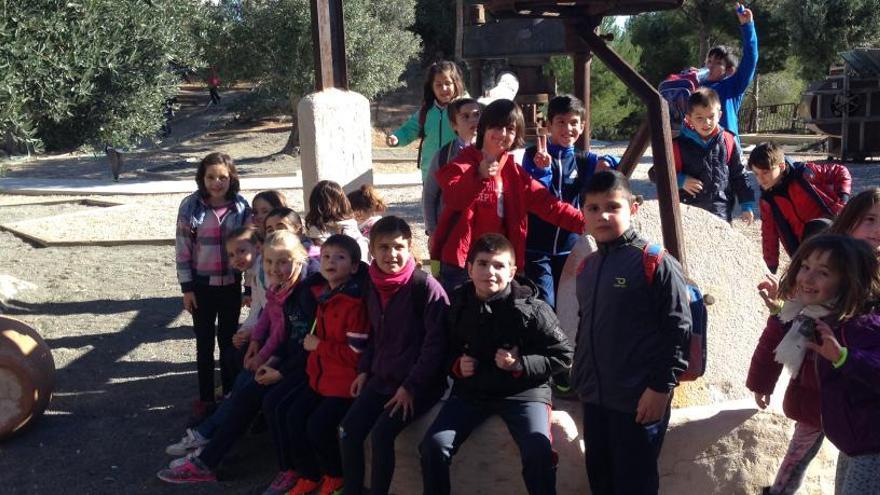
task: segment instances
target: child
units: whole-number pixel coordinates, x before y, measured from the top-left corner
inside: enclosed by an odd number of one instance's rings
[[[720,116],[720,126],[735,135],[739,144],[738,120],[737,116],[742,103],[743,97],[755,74],[758,58],[758,45],[752,11],[738,3],[736,7],[736,12],[740,25],[742,37],[742,47],[743,57],[741,63],[737,65],[736,57],[727,46],[716,46],[709,50],[705,63],[708,70],[707,81],[704,86],[715,91],[719,96],[723,112]]]
[[[348,199],[340,185],[332,181],[325,180],[317,183],[309,195],[309,209],[305,219],[306,233],[313,245],[313,251],[317,250],[329,236],[336,234],[344,234],[356,240],[361,250],[363,261],[368,262],[368,241],[360,232]],[[316,254],[310,251],[310,255]]]
[[[556,494],[556,465],[550,432],[551,393],[549,382],[551,376],[570,366],[572,349],[565,337],[551,308],[538,298],[536,288],[526,280],[514,281],[516,269],[514,247],[502,234],[489,233],[476,240],[468,253],[467,268],[471,280],[454,291],[447,324],[450,341],[450,353],[454,360],[450,368],[453,385],[451,395],[426,433],[420,447],[424,494],[449,494],[451,490],[449,471],[452,458],[474,429],[492,415],[500,415],[520,449],[525,486],[530,494]]]
[[[182,201],[178,212],[176,240],[176,261],[177,275],[183,294],[184,309],[193,315],[193,326],[196,337],[199,401],[194,404],[195,419],[205,417],[214,403],[214,343],[215,335],[220,348],[221,383],[224,395],[230,392],[238,370],[231,338],[237,328],[241,305],[241,274],[230,268],[224,247],[228,234],[250,220],[251,210],[246,200],[239,193],[239,178],[231,156],[221,153],[211,153],[200,162],[196,177],[198,190]]]
[[[734,202],[730,195],[735,193],[742,209],[741,219],[750,225],[754,221],[755,195],[742,164],[741,151],[733,134],[718,125],[721,114],[721,109],[717,93],[707,88],[700,88],[691,95],[688,102],[688,112],[679,136],[672,141],[681,202],[704,209],[729,222],[732,218]]]
[[[831,233],[850,236],[868,242],[880,257],[880,188],[874,187],[857,194],[845,206],[830,228]]]
[[[286,199],[282,193],[275,190],[266,190],[255,195],[252,201],[253,211],[253,222],[262,237],[266,237],[265,226],[265,222],[266,218],[270,212],[276,209],[287,207]]]
[[[423,189],[422,200],[426,231],[429,236],[435,231],[440,213],[443,207],[439,187],[437,183],[436,174],[439,168],[452,161],[462,149],[474,143],[482,107],[476,100],[469,98],[461,98],[449,104],[448,116],[456,137],[437,151],[431,160]]]
[[[452,61],[442,61],[434,63],[428,68],[424,85],[421,109],[412,114],[406,123],[386,138],[389,147],[404,146],[420,138],[419,153],[417,164],[421,170],[423,185],[426,180],[431,159],[441,147],[454,139],[453,131],[446,116],[447,107],[453,100],[466,95],[465,88],[459,67]]]
[[[379,195],[371,184],[364,184],[359,189],[348,194],[347,197],[351,205],[355,218],[358,223],[358,227],[364,237],[369,238],[371,228],[381,218],[387,207],[382,197]]]
[[[262,256],[259,252],[260,237],[255,226],[246,226],[231,232],[226,242],[226,249],[230,266],[243,274],[245,288],[243,301],[243,305],[249,306],[250,310],[246,319],[232,337],[233,346],[237,349],[241,348],[248,340],[251,330],[256,323],[265,304],[266,298],[266,278],[262,266]]]
[[[303,223],[299,214],[291,208],[285,207],[281,207],[272,210],[268,213],[265,219],[265,230],[267,235],[280,230],[286,230],[300,236],[301,240],[308,240],[302,236],[304,230]]]
[[[571,373],[572,385],[584,403],[583,427],[587,470],[592,493],[657,493],[660,485],[657,462],[669,419],[671,397],[679,376],[688,366],[683,354],[689,342],[691,318],[685,281],[679,263],[669,254],[662,256],[653,282],[649,284],[644,267],[645,248],[649,244],[632,229],[631,219],[639,210],[626,177],[614,170],[596,173],[585,189],[582,202],[589,232],[598,243],[598,251],[584,260],[576,281],[580,315],[574,364]]]
[[[466,147],[452,162],[438,170],[437,177],[446,204],[431,240],[431,258],[441,260],[440,272],[441,282],[448,292],[466,280],[465,260],[472,241],[487,233],[504,233],[514,246],[516,266],[524,266],[528,213],[532,213],[553,224],[576,233],[583,232],[583,216],[580,211],[555,197],[521,167],[516,164],[510,151],[523,145],[524,125],[522,111],[513,101],[503,99],[492,102],[481,115],[475,146]]]
[[[358,376],[352,384],[351,393],[356,400],[341,424],[340,435],[346,495],[363,494],[364,474],[364,441],[370,435],[372,448],[370,487],[370,495],[388,494],[395,466],[394,445],[395,437],[409,424],[431,408],[440,399],[445,387],[446,331],[443,325],[449,301],[440,284],[419,268],[412,254],[412,232],[408,224],[400,217],[388,216],[378,221],[371,230],[370,245],[373,258],[369,273],[372,284],[367,296],[367,309],[373,331],[367,349],[361,357]]]
[[[547,107],[547,119],[549,123],[549,147],[539,136],[539,145],[526,149],[522,167],[557,198],[580,209],[579,195],[584,186],[596,171],[617,167],[617,158],[607,155],[601,157],[591,152],[584,155],[574,147],[584,128],[585,109],[581,100],[569,95],[563,95],[552,98]],[[565,262],[580,233],[571,232],[549,223],[533,214],[529,214],[526,244],[526,256],[525,275],[538,286],[540,297],[555,309],[556,305],[556,288]]]
[[[815,320],[815,341],[806,342],[807,347],[819,356],[816,367],[819,377],[822,425],[825,435],[842,452],[838,461],[835,493],[841,495],[880,493],[880,430],[876,426],[876,418],[880,416],[880,316],[875,311],[880,288],[880,272],[877,257],[867,243],[842,236],[824,236],[811,239],[803,244],[796,254],[780,286],[783,297],[798,293],[817,301],[834,299],[835,328],[822,319]]]
[[[158,472],[158,478],[171,483],[190,483],[217,480],[214,472],[221,461],[254,418],[271,386],[281,382],[285,390],[296,387],[304,381],[304,373],[278,373],[278,359],[274,357],[268,366],[260,362],[264,354],[278,353],[280,342],[288,336],[302,338],[315,315],[306,281],[315,271],[297,237],[290,232],[280,231],[270,235],[264,245],[264,267],[270,289],[266,306],[253,333],[245,368],[237,377],[232,393],[212,415],[195,429],[188,429],[180,442],[169,446],[166,450],[170,455],[180,456],[196,450],[184,458],[173,461],[168,469]],[[291,363],[285,370],[296,369],[296,359],[288,358]],[[271,327],[265,339],[260,331],[265,327]]]
[[[286,404],[286,438],[272,438],[276,443],[287,447],[291,463],[288,469],[295,469],[298,479],[290,494],[303,495],[311,493],[320,488],[321,495],[329,495],[342,488],[343,482],[338,433],[339,425],[353,401],[352,386],[357,374],[358,361],[366,345],[370,329],[364,298],[367,265],[361,262],[360,248],[355,240],[345,235],[337,234],[327,238],[321,247],[320,271],[325,282],[314,287],[318,292],[318,304],[315,329],[303,339],[303,348],[309,352],[307,366],[308,386],[300,387]]]
[[[762,190],[760,200],[762,247],[765,262],[772,273],[776,273],[779,263],[779,242],[790,256],[794,254],[803,238],[804,226],[808,221],[819,218],[832,218],[842,210],[851,192],[851,179],[849,171],[843,165],[810,163],[789,165],[781,148],[773,143],[761,143],[749,154],[748,167],[753,171]]]

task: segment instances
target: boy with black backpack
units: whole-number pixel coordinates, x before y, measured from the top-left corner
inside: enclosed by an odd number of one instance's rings
[[[573,385],[584,405],[583,430],[586,453],[586,466],[592,493],[598,495],[624,493],[657,493],[659,486],[657,462],[669,419],[672,393],[688,364],[686,359],[692,328],[692,318],[686,283],[679,263],[670,256],[657,256],[650,253],[651,245],[633,230],[630,219],[639,210],[626,177],[615,171],[603,171],[593,176],[582,197],[583,209],[589,232],[598,243],[598,251],[585,258],[577,276],[577,292],[580,314],[574,362],[571,374]],[[653,259],[657,266],[646,266]]]

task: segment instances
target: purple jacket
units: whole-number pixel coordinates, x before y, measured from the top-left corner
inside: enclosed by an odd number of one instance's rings
[[[393,395],[401,384],[416,398],[430,400],[439,399],[445,387],[445,369],[448,338],[445,328],[446,313],[449,306],[448,297],[439,282],[417,270],[411,279],[392,296],[384,311],[381,307],[380,297],[377,290],[371,286],[367,296],[367,308],[372,330],[367,349],[362,355],[359,365],[359,372],[369,372],[367,386],[380,393]],[[420,305],[413,302],[414,288],[418,278],[425,280],[427,300]]]
[[[841,368],[835,369],[828,360],[819,357],[817,366],[820,380],[823,429],[828,438],[840,450],[849,456],[880,453],[880,427],[877,422],[880,417],[880,313],[872,313],[854,318],[833,331],[837,338],[848,350],[848,356]]]

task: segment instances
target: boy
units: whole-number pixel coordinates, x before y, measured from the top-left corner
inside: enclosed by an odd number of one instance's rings
[[[758,58],[758,45],[752,11],[741,4],[737,4],[736,13],[739,20],[742,37],[742,47],[743,57],[741,62],[738,66],[736,58],[727,46],[718,46],[711,48],[706,58],[705,65],[709,72],[703,86],[708,87],[718,93],[723,113],[721,117],[720,125],[738,137],[738,123],[737,116],[742,103],[743,97],[755,74]]]
[[[474,143],[481,112],[483,106],[475,100],[470,98],[461,98],[449,104],[448,115],[452,128],[456,135],[454,140],[440,148],[431,160],[424,186],[422,200],[426,231],[428,237],[434,233],[443,205],[441,198],[441,192],[435,176],[438,169],[455,158],[462,149]]]
[[[574,146],[583,131],[585,110],[582,102],[574,96],[562,95],[549,100],[547,111],[547,119],[549,123],[549,146],[544,146],[539,139],[539,146],[526,148],[522,165],[525,170],[560,200],[580,209],[579,194],[594,172],[617,167],[617,158],[607,155],[601,157],[591,152],[585,155],[575,150]],[[579,235],[547,222],[536,215],[529,213],[527,230],[525,275],[538,286],[539,297],[555,309],[556,288],[565,262]]]
[[[582,201],[589,232],[598,243],[598,251],[584,260],[577,277],[577,295],[581,316],[571,377],[573,386],[584,403],[583,431],[586,451],[586,466],[592,493],[597,495],[628,493],[657,493],[659,485],[657,460],[668,423],[672,392],[687,364],[683,356],[691,331],[691,317],[684,278],[679,263],[668,254],[661,257],[653,283],[648,283],[644,263],[646,242],[632,229],[631,218],[638,210],[627,179],[615,170],[596,173],[585,189]]]
[[[467,269],[471,280],[457,289],[453,294],[447,321],[450,337],[451,373],[453,384],[451,395],[428,430],[420,447],[424,494],[450,494],[449,470],[452,457],[474,429],[492,415],[500,414],[520,449],[525,483],[529,494],[551,495],[555,493],[556,469],[550,434],[550,414],[551,396],[549,377],[570,366],[572,351],[550,307],[538,298],[536,289],[527,282],[519,283],[513,280],[516,269],[513,245],[501,234],[487,234],[474,242],[467,258]]]
[[[734,202],[731,196],[734,192],[742,208],[741,219],[750,225],[754,219],[755,196],[742,164],[741,151],[734,135],[718,125],[722,112],[717,93],[709,88],[700,88],[691,95],[688,101],[687,117],[679,135],[672,141],[681,202],[704,209],[729,222],[732,218]]]
[[[765,262],[772,273],[776,273],[779,265],[779,242],[789,255],[793,255],[804,238],[805,227],[811,221],[823,218],[832,218],[842,210],[851,193],[851,177],[847,168],[839,164],[797,163],[789,164],[781,148],[774,143],[765,142],[758,145],[749,156],[748,167],[753,171],[762,190],[760,200],[762,247]]]

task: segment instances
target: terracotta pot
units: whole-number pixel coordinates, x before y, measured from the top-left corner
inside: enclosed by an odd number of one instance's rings
[[[54,387],[55,364],[49,347],[35,330],[21,321],[5,316],[0,316],[0,440],[4,439],[31,423],[44,412],[50,400]]]

